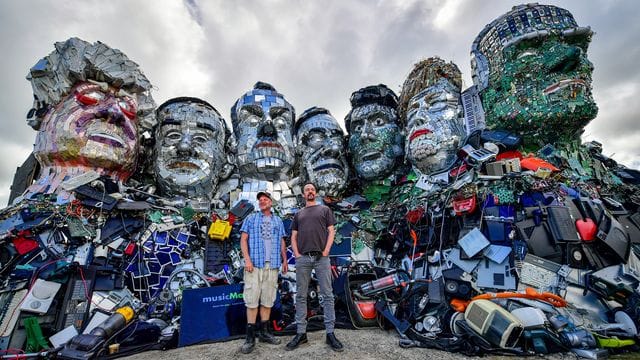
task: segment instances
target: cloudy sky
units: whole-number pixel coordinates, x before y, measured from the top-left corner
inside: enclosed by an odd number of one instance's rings
[[[465,88],[472,84],[469,61],[469,52],[472,41],[484,26],[520,2],[459,0],[375,1],[364,0],[282,1],[257,0],[229,1],[208,0],[90,1],[18,1],[0,0],[0,90],[0,142],[3,152],[0,158],[0,204],[6,203],[13,174],[32,149],[35,133],[24,121],[32,102],[31,88],[25,77],[30,67],[53,50],[53,43],[75,36],[90,42],[101,41],[122,51],[139,64],[155,88],[153,95],[158,104],[178,95],[199,97],[211,103],[228,119],[231,104],[258,80],[272,83],[296,108],[298,114],[310,106],[326,106],[341,122],[348,111],[350,92],[367,85],[383,83],[399,93],[403,81],[417,60],[437,55],[448,61],[454,61],[462,70]],[[640,29],[638,5],[637,1],[551,1],[572,12],[580,26],[590,26],[596,32],[588,56],[594,64],[594,95],[600,109],[598,117],[587,127],[585,139],[601,141],[606,154],[629,166],[640,168],[640,100],[640,43],[637,39]]]

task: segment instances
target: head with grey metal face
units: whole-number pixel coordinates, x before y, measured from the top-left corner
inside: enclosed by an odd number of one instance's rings
[[[295,112],[293,106],[286,101],[283,95],[277,92],[269,83],[257,82],[253,89],[238,99],[231,109],[231,118],[238,145],[236,149],[238,170],[241,176],[272,181],[281,180],[286,180],[295,162],[293,139],[293,122],[295,118]]]
[[[225,165],[229,166],[227,159],[226,142],[230,135],[225,122],[216,109],[207,102],[197,98],[182,97],[169,100],[160,106],[157,111],[158,126],[155,131],[156,144],[154,154],[154,168],[156,176],[156,181],[163,195],[177,195],[195,197],[211,197],[224,170]]]
[[[155,105],[149,93],[151,85],[137,65],[121,52],[99,42],[92,44],[76,38],[71,38],[64,42],[56,42],[54,51],[31,68],[27,78],[31,82],[34,94],[34,105],[28,116],[28,123],[38,131],[33,153],[43,169],[40,174],[59,172],[61,168],[69,174],[91,170],[125,181],[135,170],[139,146],[138,134],[153,125],[153,109]]]
[[[398,125],[397,106],[397,95],[385,85],[370,86],[360,89],[352,94],[350,99],[352,108],[345,118],[345,124],[349,134],[348,149],[351,161],[359,178],[367,181],[381,179],[391,174],[398,164],[402,162],[403,154],[403,139]]]
[[[424,174],[433,174],[446,170],[456,161],[458,148],[465,134],[464,124],[462,117],[462,105],[460,101],[461,73],[456,65],[436,57],[427,59],[416,64],[404,84],[400,98],[400,106],[405,126],[406,145],[405,152],[407,158],[415,169]]]
[[[295,124],[295,138],[296,150],[300,157],[301,174],[305,181],[312,181],[318,185],[320,191],[329,196],[338,196],[346,187],[349,175],[349,168],[346,156],[344,133],[336,119],[324,108],[313,107],[304,111]]]

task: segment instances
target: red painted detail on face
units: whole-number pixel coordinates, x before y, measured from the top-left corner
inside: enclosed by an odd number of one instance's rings
[[[416,137],[428,134],[432,132],[431,130],[427,129],[421,129],[414,131],[411,135],[409,141],[413,141]]]

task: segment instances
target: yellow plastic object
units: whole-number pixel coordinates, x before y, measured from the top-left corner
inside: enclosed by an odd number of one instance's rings
[[[231,224],[227,221],[217,219],[211,226],[209,229],[208,234],[211,239],[220,240],[224,240],[229,238],[232,228]]]
[[[595,336],[599,347],[604,348],[618,348],[635,345],[637,343],[632,339],[620,339],[614,336],[612,337]]]
[[[122,315],[127,323],[133,318],[135,314],[134,310],[131,307],[127,306],[123,306],[125,307],[118,308],[116,311],[116,313],[118,313]]]

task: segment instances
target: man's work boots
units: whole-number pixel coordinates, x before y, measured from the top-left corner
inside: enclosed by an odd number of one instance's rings
[[[269,323],[268,321],[265,321],[261,322],[261,328],[258,334],[258,337],[261,342],[263,342],[274,345],[277,345],[281,343],[281,340],[277,338],[272,334],[270,328]]]
[[[250,353],[254,350],[255,346],[255,336],[256,324],[247,324],[246,335],[246,339],[244,344],[242,345],[241,350],[242,353],[246,354]]]
[[[342,343],[335,337],[334,333],[327,333],[326,338],[326,343],[335,351],[339,352],[343,351],[344,348]]]
[[[303,334],[298,333],[286,346],[286,350],[293,350],[295,349],[301,344],[307,343],[308,341],[306,333],[301,333]]]

